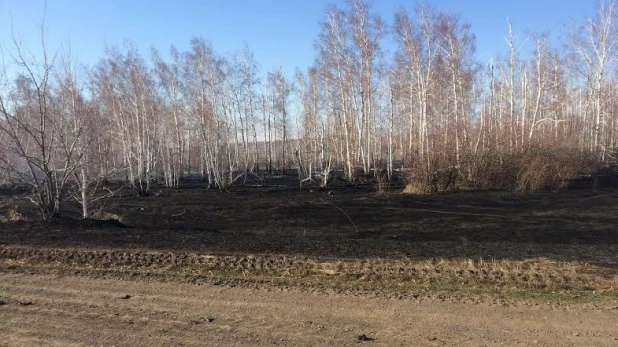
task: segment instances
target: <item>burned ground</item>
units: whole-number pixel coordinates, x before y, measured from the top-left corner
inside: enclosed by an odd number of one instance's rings
[[[597,290],[611,291],[618,277],[618,194],[610,187],[593,190],[585,185],[563,192],[516,193],[502,192],[463,192],[425,196],[416,196],[399,193],[396,188],[388,194],[377,194],[371,185],[336,182],[329,191],[300,189],[293,176],[280,176],[263,182],[234,187],[228,192],[207,189],[200,183],[190,182],[177,189],[158,189],[153,196],[141,197],[127,191],[96,206],[97,215],[111,220],[60,220],[50,224],[33,221],[16,221],[3,224],[0,230],[0,258],[12,260],[62,262],[97,268],[132,266],[141,272],[177,266],[205,278],[216,272],[293,277],[335,275],[340,279],[398,281],[411,280],[416,283],[515,285],[519,288]],[[25,219],[28,214],[25,204],[19,206]]]

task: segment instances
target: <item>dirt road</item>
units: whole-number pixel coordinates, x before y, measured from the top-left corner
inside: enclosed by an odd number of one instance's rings
[[[47,346],[92,345],[116,346],[195,345],[222,346],[235,345],[330,346],[339,345],[425,346],[531,345],[618,346],[618,309],[550,309],[546,307],[509,307],[428,301],[403,300],[305,293],[298,291],[282,291],[203,285],[176,284],[81,277],[65,277],[6,273],[0,275],[0,332],[0,345],[15,346],[43,345]]]

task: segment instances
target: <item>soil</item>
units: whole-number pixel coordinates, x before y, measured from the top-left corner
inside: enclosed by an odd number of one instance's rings
[[[338,294],[313,294],[291,290],[261,290],[210,285],[173,284],[154,282],[15,274],[0,274],[0,291],[8,304],[0,306],[0,344],[12,346],[71,346],[94,345],[117,346],[255,346],[259,345],[292,346],[446,346],[459,345],[464,346],[495,345],[518,346],[528,345],[541,346],[614,346],[618,344],[618,308],[611,310],[497,306],[361,297]],[[19,305],[29,301],[31,305]]]
[[[177,189],[156,189],[155,195],[142,198],[126,190],[114,198],[99,202],[90,209],[99,220],[79,221],[79,206],[71,206],[63,213],[69,217],[50,224],[36,221],[32,206],[24,199],[13,198],[12,203],[17,205],[23,220],[3,224],[0,230],[0,244],[26,246],[168,250],[246,254],[291,254],[317,257],[360,258],[369,257],[523,259],[541,257],[557,260],[583,260],[601,265],[618,251],[618,191],[610,188],[605,190],[579,189],[556,193],[465,192],[427,196],[416,196],[399,193],[377,194],[370,184],[351,184],[336,181],[329,190],[299,190],[297,180],[292,176],[280,176],[261,183],[234,187],[227,192],[204,188],[200,183],[190,182]],[[0,211],[1,216],[12,204],[6,204]]]
[[[37,220],[36,211],[20,190],[0,191],[0,228],[0,303],[0,344],[17,345],[202,345],[273,345],[345,345],[354,344],[397,345],[618,345],[618,190],[612,185],[596,187],[581,181],[579,187],[561,192],[514,193],[508,192],[463,192],[425,196],[401,194],[402,187],[391,187],[390,192],[376,192],[372,184],[337,181],[327,190],[300,188],[294,176],[281,175],[262,182],[248,182],[224,192],[206,188],[200,181],[190,180],[177,189],[156,188],[151,196],[138,196],[126,189],[91,206],[92,219],[79,220],[80,207],[69,203],[62,219],[47,223]]]

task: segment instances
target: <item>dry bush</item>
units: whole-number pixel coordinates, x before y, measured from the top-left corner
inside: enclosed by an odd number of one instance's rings
[[[0,216],[0,223],[14,222],[24,220],[23,215],[19,212],[19,208],[15,205],[9,205],[6,211],[3,216]]]
[[[386,171],[387,170],[383,170],[377,169],[375,170],[374,171],[374,181],[376,186],[376,190],[378,194],[385,194],[389,192],[391,182]]]
[[[472,152],[464,157],[465,164],[464,165],[467,170],[467,184],[468,188],[485,190],[489,189],[510,190],[514,188],[517,177],[519,162],[518,156],[510,153],[490,149],[484,151],[478,152],[475,156]]]
[[[460,170],[456,169],[454,157],[448,155],[436,154],[422,162],[416,158],[409,160],[409,171],[407,172],[405,193],[416,194],[430,194],[449,191],[460,188],[478,189],[485,190],[489,189],[522,191],[557,190],[566,189],[573,180],[584,175],[594,173],[598,166],[598,162],[590,155],[583,153],[573,146],[561,145],[545,146],[532,146],[524,150],[511,153],[493,149],[489,149],[475,153],[463,153]]]
[[[520,191],[561,190],[566,188],[573,180],[582,175],[591,173],[596,167],[595,161],[573,148],[559,147],[546,148],[538,147],[532,147],[520,156],[516,185],[515,189]]]
[[[120,222],[122,223],[124,218],[121,215],[113,213],[108,212],[101,209],[99,209],[90,214],[92,219],[107,221],[115,221]]]
[[[459,175],[459,171],[454,164],[454,159],[447,155],[435,154],[423,160],[415,156],[408,160],[409,171],[405,175],[406,186],[403,193],[412,194],[419,194],[419,195],[450,191],[456,189]]]

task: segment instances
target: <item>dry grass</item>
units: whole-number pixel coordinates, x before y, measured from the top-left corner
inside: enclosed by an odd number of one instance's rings
[[[13,222],[24,220],[24,218],[20,212],[19,213],[19,209],[17,205],[0,205],[0,209],[2,209],[6,207],[6,211],[1,215],[0,216],[0,223],[4,223]]]
[[[432,194],[432,193],[428,186],[418,181],[414,180],[407,183],[403,191],[403,193],[407,194],[418,195],[427,195]]]
[[[346,282],[363,283],[382,283],[387,286],[404,283],[415,285],[437,285],[463,289],[480,287],[515,288],[530,290],[591,291],[615,293],[618,288],[618,272],[577,262],[559,262],[546,259],[514,260],[450,259],[417,260],[411,259],[391,259],[375,258],[359,260],[334,260],[283,255],[214,255],[191,253],[88,250],[39,249],[16,247],[0,247],[0,259],[35,264],[53,263],[76,268],[123,270],[131,269],[159,273],[181,273],[207,277],[215,273],[238,278],[255,278],[326,279],[340,283]]]

